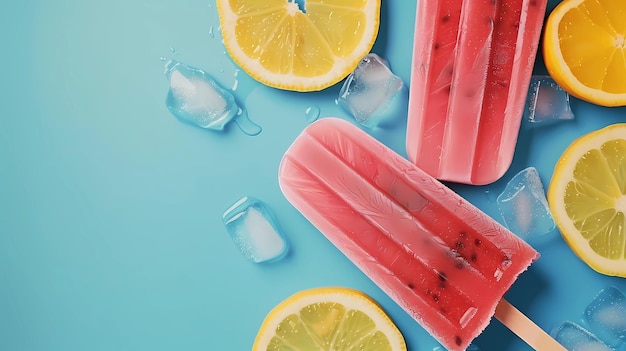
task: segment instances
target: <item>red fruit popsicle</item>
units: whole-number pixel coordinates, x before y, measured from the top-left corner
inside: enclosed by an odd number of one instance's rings
[[[511,165],[545,14],[547,0],[429,0],[418,2],[415,31],[407,133],[407,152],[409,159],[422,169],[437,179],[470,184],[487,184],[499,179]]]
[[[487,326],[497,307],[505,315],[518,311],[507,303],[500,303],[506,291],[539,255],[534,249],[450,189],[349,122],[334,118],[324,118],[308,126],[288,149],[281,162],[279,173],[280,187],[287,199],[343,253],[397,303],[449,350],[463,350]],[[546,335],[542,335],[557,346],[549,349],[558,350],[558,344]]]

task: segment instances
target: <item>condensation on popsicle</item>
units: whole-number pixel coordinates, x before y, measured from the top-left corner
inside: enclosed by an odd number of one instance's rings
[[[430,0],[418,2],[415,31],[406,147],[409,159],[437,179],[470,184],[488,184],[500,178],[510,166],[516,144],[545,14],[547,0]]]
[[[539,256],[536,251],[454,192],[381,143],[348,122],[333,118],[324,118],[308,126],[286,152],[281,162],[279,173],[280,187],[287,199],[341,251],[395,301],[447,348],[451,350],[463,350],[488,324],[500,300],[519,275]]]

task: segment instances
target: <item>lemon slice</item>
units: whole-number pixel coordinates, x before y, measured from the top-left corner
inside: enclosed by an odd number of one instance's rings
[[[543,51],[546,68],[555,81],[565,90],[572,95],[592,103],[605,106],[619,106],[626,105],[626,0],[564,0],[551,12],[545,24]]]
[[[216,0],[222,34],[226,49],[234,61],[253,78],[269,86],[286,90],[303,91],[314,91],[323,89],[340,81],[355,69],[358,63],[371,49],[378,33],[380,12],[380,0],[306,0],[304,10],[293,0]]]
[[[406,350],[406,345],[403,337],[395,325],[375,301],[360,291],[341,287],[311,288],[297,293],[278,304],[265,318],[255,340],[252,351],[278,350],[323,351],[327,350],[392,351]]]
[[[626,122],[609,126],[585,135],[574,141],[565,151],[557,163],[549,187],[547,196],[551,211],[563,237],[577,255],[593,269],[603,274],[626,277]]]

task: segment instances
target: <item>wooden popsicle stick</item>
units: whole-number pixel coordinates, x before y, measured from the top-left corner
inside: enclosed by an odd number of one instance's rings
[[[498,304],[495,311],[495,317],[529,345],[536,350],[541,351],[552,351],[556,350],[567,351],[567,349],[560,344],[547,333],[521,312],[507,301],[503,298]]]

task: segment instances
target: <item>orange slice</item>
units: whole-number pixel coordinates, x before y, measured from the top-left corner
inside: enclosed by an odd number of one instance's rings
[[[296,2],[284,0],[216,0],[225,47],[232,59],[253,78],[269,86],[286,90],[303,91],[314,91],[323,89],[340,81],[355,69],[360,60],[370,51],[378,34],[380,11],[380,0],[306,0],[305,9],[301,9]]]
[[[626,0],[563,0],[550,14],[545,25],[543,52],[546,68],[555,81],[570,94],[583,100],[603,106],[626,106]]]

